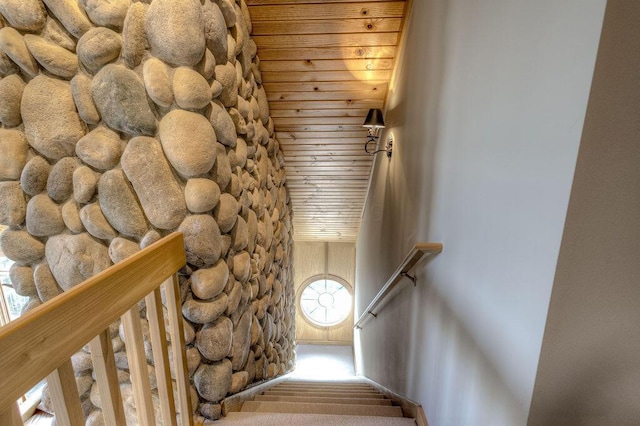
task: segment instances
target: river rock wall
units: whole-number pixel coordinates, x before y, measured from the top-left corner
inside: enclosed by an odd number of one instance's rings
[[[291,261],[292,229],[283,162],[260,75],[248,9],[243,0],[2,0],[0,8],[0,223],[10,226],[0,236],[0,249],[15,262],[10,275],[16,292],[29,298],[26,311],[44,302],[174,231],[184,232],[188,264],[180,274],[189,372],[198,413],[211,420],[220,416],[220,400],[254,382],[284,374],[294,365],[294,306]],[[87,347],[72,358],[88,424],[101,424],[100,404]],[[110,329],[128,418],[134,416],[125,350],[120,327],[116,322]],[[143,329],[148,329],[143,305],[140,310]],[[151,355],[148,351],[151,381],[155,383]],[[45,391],[44,408],[51,408]]]

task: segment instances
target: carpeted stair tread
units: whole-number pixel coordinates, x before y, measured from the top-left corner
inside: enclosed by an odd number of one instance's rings
[[[371,405],[383,405],[390,406],[392,405],[391,401],[387,399],[371,398],[335,398],[311,396],[306,397],[304,396],[285,396],[263,395],[258,395],[254,397],[254,401],[278,401],[324,403],[350,404]]]
[[[352,415],[380,416],[395,417],[402,417],[402,408],[395,406],[382,406],[349,404],[334,404],[312,403],[301,403],[270,401],[245,401],[240,412],[269,412],[319,414]]]
[[[281,413],[230,412],[226,417],[216,421],[216,425],[251,426],[291,426],[295,425],[312,426],[415,426],[414,419],[398,417],[351,416],[344,416],[325,414],[305,414]]]
[[[319,397],[354,398],[379,398],[383,399],[384,395],[377,393],[373,392],[361,393],[348,393],[336,391],[309,392],[291,391],[281,391],[269,390],[264,393],[269,395],[286,396],[311,396],[311,395]]]
[[[374,387],[364,386],[360,387],[346,386],[327,386],[305,385],[297,385],[281,384],[273,387],[272,389],[302,390],[337,390],[358,392],[361,391],[375,391]]]

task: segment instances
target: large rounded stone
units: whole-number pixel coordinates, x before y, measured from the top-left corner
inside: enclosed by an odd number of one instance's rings
[[[92,95],[95,103],[105,123],[113,129],[135,135],[154,135],[157,126],[156,119],[147,101],[145,88],[142,79],[134,72],[120,65],[110,64],[102,68],[93,79],[92,86]]]
[[[40,74],[28,83],[23,93],[21,108],[21,112],[24,123],[27,139],[32,146],[44,155],[52,159],[59,159],[66,156],[74,155],[76,142],[85,134],[84,126],[77,114],[69,83],[48,77]]]
[[[40,0],[3,0],[0,4],[0,13],[12,27],[22,31],[35,32],[41,30],[44,26],[46,22],[46,12],[42,3]]]
[[[45,39],[49,40],[66,49],[72,52],[75,52],[76,44],[76,39],[68,33],[58,21],[54,19],[47,19],[45,27],[41,34]]]
[[[217,63],[222,64],[227,63],[227,51],[228,47],[227,40],[227,30],[224,17],[218,5],[211,1],[203,3],[202,8],[204,19],[204,29],[207,48],[213,53]]]
[[[232,289],[228,294],[228,306],[226,311],[226,315],[231,315],[234,320],[233,314],[237,311],[241,301],[242,295],[242,285],[239,281],[235,281]]]
[[[227,28],[231,28],[235,25],[237,20],[236,16],[236,12],[232,3],[231,0],[215,0],[221,11],[224,17]]]
[[[249,276],[250,270],[250,256],[248,252],[242,251],[234,256],[233,263],[233,272],[234,276],[238,281],[242,282],[246,282]]]
[[[43,0],[50,12],[61,22],[68,32],[79,38],[92,27],[90,22],[84,12],[81,8],[77,0]]]
[[[155,0],[150,5],[147,13],[145,27],[153,55],[169,63],[179,66],[192,66],[198,63],[204,54],[205,46],[204,28],[200,2],[196,0]]]
[[[123,170],[133,186],[144,211],[151,224],[161,229],[173,229],[181,223],[187,212],[182,190],[176,181],[166,160],[159,142],[152,138],[144,137],[137,137],[130,140],[123,154],[121,162]]]
[[[15,263],[10,266],[9,274],[10,280],[13,288],[17,294],[26,297],[30,297],[37,296],[37,290],[35,286],[35,282],[33,276],[33,268],[26,266],[22,266],[16,263]]]
[[[13,28],[9,27],[0,28],[0,51],[2,51],[29,76],[34,77],[38,72],[38,67],[37,63],[30,53],[21,34]]]
[[[76,146],[76,153],[81,160],[93,167],[100,170],[108,170],[113,168],[119,163],[122,152],[122,142],[118,134],[107,128],[103,127],[97,127],[79,140]]]
[[[43,302],[45,302],[62,293],[53,276],[50,269],[46,263],[41,263],[34,268],[34,280],[39,299]]]
[[[99,239],[110,240],[116,237],[117,234],[107,221],[98,203],[92,203],[87,205],[80,210],[80,218],[86,230],[93,236]]]
[[[17,226],[21,224],[25,218],[26,212],[26,203],[24,194],[21,189],[19,182],[9,181],[11,182],[0,182],[0,210],[0,225]]]
[[[210,268],[204,268],[196,270],[191,276],[191,288],[194,295],[201,299],[210,299],[220,294],[225,287],[229,276],[229,268],[224,260],[218,260],[214,266]]]
[[[218,202],[221,193],[217,184],[213,181],[209,179],[195,178],[188,180],[185,187],[185,199],[187,207],[192,213],[203,213],[212,210]]]
[[[230,319],[226,317],[222,317],[217,319],[214,323],[204,325],[200,331],[196,333],[196,346],[200,353],[206,358],[211,361],[220,361],[228,355],[231,349],[233,330],[233,325]]]
[[[229,392],[231,394],[237,393],[241,390],[247,385],[249,377],[249,373],[245,371],[240,371],[232,375],[232,383]]]
[[[32,196],[36,195],[45,190],[51,167],[45,159],[39,156],[34,157],[25,165],[20,177],[20,183],[24,192]]]
[[[79,209],[75,201],[71,200],[63,205],[62,210],[62,215],[63,221],[66,227],[72,232],[76,234],[81,233],[85,231],[84,226],[80,218]]]
[[[198,301],[188,297],[182,306],[182,312],[185,318],[194,323],[199,324],[204,324],[213,322],[223,313],[224,313],[228,305],[228,296],[224,293],[222,293],[214,299],[210,301]]]
[[[46,244],[46,258],[53,274],[61,288],[65,291],[107,268],[111,265],[108,254],[108,248],[91,238],[86,232],[78,235],[59,235],[49,238]]]
[[[16,74],[12,74],[0,80],[0,122],[7,127],[17,127],[22,121],[20,113],[20,106],[23,92],[26,85],[20,76]]]
[[[205,54],[200,63],[194,68],[209,82],[213,77],[216,63],[215,58],[209,49],[205,49]]]
[[[184,109],[198,109],[203,108],[209,104],[211,100],[211,89],[206,79],[199,73],[188,67],[180,67],[174,72],[173,85],[174,94],[177,105]]]
[[[113,263],[117,263],[127,258],[140,251],[140,246],[136,243],[130,240],[119,237],[115,237],[111,242],[109,248],[109,255]]]
[[[129,8],[125,18],[122,34],[123,43],[122,48],[122,57],[127,67],[134,68],[139,65],[144,55],[145,50],[148,46],[145,29],[145,18],[149,6],[141,2],[137,2],[132,4]]]
[[[65,157],[58,161],[52,168],[47,181],[47,192],[52,199],[58,202],[62,202],[68,199],[73,194],[73,172],[82,164],[74,157]]]
[[[268,99],[264,87],[260,86],[258,90],[257,97],[257,101],[259,106],[260,114],[260,119],[265,126],[268,122],[270,113]]]
[[[221,404],[201,403],[198,408],[201,415],[208,419],[214,420],[218,420],[221,416],[222,412],[222,408]],[[202,424],[209,426],[216,424],[206,421]]]
[[[210,122],[214,129],[218,142],[230,147],[235,147],[237,136],[234,123],[231,117],[222,104],[218,101],[211,102]]]
[[[7,227],[0,235],[0,251],[11,260],[22,265],[26,265],[38,260],[44,255],[44,245],[25,231],[19,230],[13,230]],[[226,307],[226,299],[225,304]]]
[[[28,153],[28,145],[24,134],[17,130],[10,130],[0,129],[0,151],[2,154],[0,157],[0,179],[7,179],[14,180],[19,179],[25,166]]]
[[[101,27],[94,28],[86,32],[79,40],[77,46],[78,57],[86,68],[93,73],[97,72],[101,68],[105,65],[117,59],[120,53],[122,46],[122,40],[119,34],[107,28]]]
[[[24,39],[25,43],[30,52],[40,65],[52,74],[66,79],[70,79],[77,73],[78,67],[78,59],[76,55],[64,48],[54,43],[47,41],[41,37],[30,34],[25,34]]]
[[[216,160],[214,166],[211,171],[211,175],[218,185],[220,189],[225,190],[231,179],[231,167],[223,145],[218,143],[217,147],[218,147]]]
[[[39,194],[30,199],[27,206],[26,219],[26,227],[28,232],[32,235],[41,237],[55,235],[64,231],[65,227],[60,209],[56,203],[46,194]]]
[[[238,252],[246,248],[248,244],[248,228],[247,224],[243,218],[239,216],[236,221],[236,223],[232,229],[231,234],[233,245],[234,251]]]
[[[231,231],[236,222],[238,211],[238,203],[234,197],[231,194],[225,193],[220,196],[219,202],[214,211],[214,215],[221,231],[224,233]]]
[[[77,202],[82,204],[87,203],[91,200],[96,190],[97,178],[93,171],[88,166],[81,166],[74,171],[73,176],[73,190],[74,198]]]
[[[183,176],[190,177],[204,174],[210,171],[216,159],[216,136],[210,124],[205,117],[196,113],[180,110],[173,110],[161,120],[159,134],[165,154],[175,169]]]
[[[232,367],[234,371],[239,371],[245,363],[250,350],[251,328],[251,324],[253,315],[249,309],[242,316],[233,333],[233,339],[231,355]]]
[[[92,79],[84,73],[78,73],[71,81],[71,87],[72,95],[76,105],[79,114],[83,121],[89,124],[97,124],[100,120],[100,116],[92,99],[91,91]]]
[[[164,107],[169,107],[173,102],[174,98],[172,90],[172,85],[168,68],[161,60],[154,58],[150,58],[143,64],[143,78],[145,87],[150,98],[158,105]]]
[[[126,14],[130,4],[130,0],[80,0],[91,21],[97,25],[105,27],[111,27],[120,28],[123,26]]]
[[[203,398],[211,402],[216,402],[225,397],[230,388],[232,380],[232,363],[225,359],[221,362],[212,364],[203,364],[199,367],[194,376],[194,383],[199,394]]]
[[[215,79],[222,84],[223,90],[219,97],[220,100],[225,107],[233,107],[237,104],[238,92],[238,84],[236,70],[232,63],[229,62],[224,65],[217,65],[215,68]]]
[[[121,233],[125,235],[138,238],[142,238],[147,230],[147,226],[144,214],[138,202],[134,192],[121,169],[111,170],[101,176],[98,186],[98,199],[103,212],[110,224]]]
[[[209,215],[193,215],[187,217],[180,225],[178,230],[184,234],[184,239],[187,261],[188,263],[198,267],[213,265],[220,258],[220,240],[221,236],[219,227],[213,218]]]

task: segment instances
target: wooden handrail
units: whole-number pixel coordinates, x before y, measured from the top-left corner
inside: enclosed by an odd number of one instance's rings
[[[102,367],[94,365],[98,379],[114,369],[111,342],[108,332],[108,326],[120,317],[130,315],[133,320],[139,318],[137,303],[148,295],[147,304],[160,301],[160,287],[164,282],[167,301],[172,300],[180,304],[176,272],[186,264],[186,259],[182,234],[175,232],[123,261],[107,269],[34,309],[0,329],[0,358],[2,362],[2,372],[0,376],[0,419],[7,413],[11,413],[16,400],[45,377],[56,380],[55,373],[61,376],[57,387],[63,389],[69,386],[66,371],[70,366],[68,359],[90,341],[94,363],[101,356],[105,357]],[[184,343],[181,314],[175,318],[169,317],[170,329],[174,340],[173,349],[178,351],[178,387],[189,390],[184,357],[184,348],[175,348],[180,342]],[[192,424],[189,396],[180,395],[181,420],[183,424]],[[159,382],[170,373],[161,372],[156,364],[156,372]],[[162,347],[152,335],[152,351]],[[163,310],[156,305],[150,311],[157,318],[157,310]],[[149,409],[138,407],[138,416]],[[180,312],[180,308],[170,307],[169,311]],[[137,341],[135,333],[127,342],[127,348],[130,340]],[[115,415],[121,416],[121,409],[116,408]],[[151,419],[140,423],[156,424]],[[72,416],[68,424],[77,424]],[[104,382],[104,389],[109,389],[109,382]],[[143,357],[144,369],[146,375],[146,362]],[[112,393],[119,395],[117,387]],[[173,421],[167,424],[175,424],[175,414]],[[100,395],[106,399],[110,395]]]
[[[441,252],[443,248],[442,243],[416,243],[400,265],[367,307],[354,325],[354,329],[361,329],[363,324],[369,316],[377,317],[375,310],[392,291],[397,284],[404,278],[409,278],[415,282],[415,277],[408,275],[409,272],[425,254],[431,255]]]

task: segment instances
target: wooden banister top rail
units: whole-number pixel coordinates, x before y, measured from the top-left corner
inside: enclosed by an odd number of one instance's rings
[[[84,345],[130,309],[186,264],[182,233],[175,232],[121,262],[96,275],[18,318],[0,329],[0,357],[2,364],[0,379],[0,413],[12,405],[23,394],[62,364]]]
[[[408,273],[418,262],[425,254],[430,255],[438,253],[442,251],[443,247],[442,243],[416,243],[393,274],[367,307],[354,325],[354,329],[360,329],[369,316],[377,316],[375,310],[387,296],[389,296],[397,284],[404,278],[409,278],[415,281],[415,278],[408,275]]]

